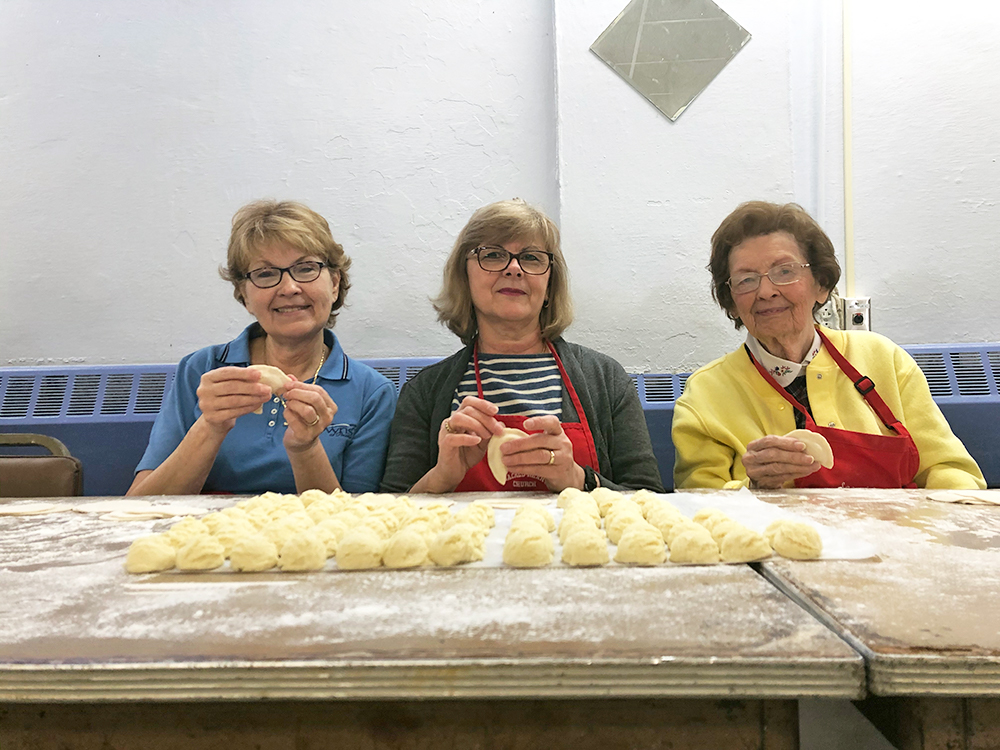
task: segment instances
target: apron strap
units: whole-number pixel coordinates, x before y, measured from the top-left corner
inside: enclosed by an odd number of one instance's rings
[[[897,427],[901,426],[899,421],[888,406],[876,391],[874,382],[868,377],[861,374],[833,345],[820,329],[816,330],[831,356],[842,370],[852,381],[855,387],[868,404],[878,416],[885,426],[898,432]]]

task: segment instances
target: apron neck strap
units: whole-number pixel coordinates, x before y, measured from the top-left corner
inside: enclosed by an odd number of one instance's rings
[[[817,329],[821,340],[831,356],[845,374],[849,377],[860,394],[887,427],[898,432],[901,425],[899,421],[888,406],[876,391],[874,382],[868,377],[861,374],[834,346],[821,330]]]

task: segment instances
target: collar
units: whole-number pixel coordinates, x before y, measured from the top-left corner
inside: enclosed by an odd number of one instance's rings
[[[756,359],[781,387],[785,388],[789,385],[798,377],[804,374],[807,367],[820,350],[822,345],[818,332],[814,331],[813,342],[806,356],[801,362],[797,363],[780,358],[768,352],[753,336],[748,333],[746,343],[751,352]]]
[[[323,332],[325,345],[329,348],[330,352],[319,372],[319,379],[338,381],[350,379],[350,361],[332,330],[325,328]],[[246,327],[237,338],[226,345],[219,359],[226,365],[245,366],[250,365],[250,357],[249,348],[251,339],[263,334],[261,327],[255,322]]]

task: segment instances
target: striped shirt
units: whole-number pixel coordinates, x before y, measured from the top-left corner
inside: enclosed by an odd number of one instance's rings
[[[548,352],[543,354],[519,355],[489,354],[479,354],[479,366],[484,398],[499,407],[499,414],[510,415],[534,416],[552,414],[562,420],[562,380],[558,366],[552,354]],[[458,409],[461,402],[466,396],[478,396],[474,360],[470,360],[465,373],[457,389],[452,406],[452,411]]]

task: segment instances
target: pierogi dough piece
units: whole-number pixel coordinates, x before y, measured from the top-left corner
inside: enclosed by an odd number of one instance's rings
[[[831,469],[834,465],[834,458],[831,446],[825,437],[818,433],[804,429],[795,429],[784,436],[793,438],[804,443],[805,447],[805,453],[813,458],[821,464],[824,468]]]
[[[543,567],[550,564],[554,558],[554,543],[551,535],[536,523],[529,521],[522,525],[511,529],[506,538],[503,550],[503,562],[508,565],[521,568],[532,568]]]
[[[259,572],[269,570],[277,565],[278,551],[275,545],[265,536],[258,534],[253,534],[236,540],[230,553],[230,566],[232,570],[239,572]]]
[[[176,567],[183,571],[202,571],[213,570],[223,565],[225,561],[225,553],[223,545],[215,538],[207,534],[202,534],[192,538],[176,552]]]
[[[408,527],[404,527],[390,538],[383,553],[383,564],[389,568],[407,568],[420,566],[428,563],[428,545],[424,537],[418,530]]]
[[[674,544],[674,540],[682,533],[686,531],[701,532],[705,532],[710,534],[705,527],[687,519],[673,525],[670,529],[668,535],[664,538],[669,547]]]
[[[721,557],[723,562],[750,562],[764,559],[771,556],[773,550],[763,535],[744,526],[740,526],[727,532],[721,544]]]
[[[278,565],[283,571],[298,572],[319,570],[323,568],[327,559],[326,546],[319,536],[310,531],[300,531],[288,539],[282,547],[278,557]]]
[[[609,562],[609,555],[606,537],[603,532],[592,525],[587,526],[575,527],[563,543],[562,550],[562,562],[574,566],[595,566],[604,565]]]
[[[666,549],[660,530],[645,522],[629,525],[622,535],[616,549],[615,561],[621,563],[629,563],[643,565],[654,565],[662,563],[666,558]]]
[[[540,504],[535,502],[527,502],[515,511],[515,519],[523,515],[534,515],[549,533],[556,530],[556,525],[553,517],[549,511]]]
[[[699,530],[689,529],[678,534],[670,545],[670,561],[680,563],[719,563],[720,555],[719,547],[706,529]]]
[[[729,520],[729,517],[722,511],[718,509],[707,507],[696,512],[692,519],[696,523],[700,524],[710,531],[714,528],[715,524],[725,520]]]
[[[516,428],[504,428],[503,432],[499,435],[495,435],[491,438],[487,448],[487,459],[489,467],[496,481],[501,485],[505,484],[507,480],[508,470],[502,459],[500,448],[503,444],[512,440],[528,437],[528,434]]]
[[[571,502],[575,499],[580,497],[589,496],[589,493],[574,487],[567,487],[559,493],[557,501],[557,508],[562,509],[568,508]]]
[[[775,551],[780,555],[790,559],[801,560],[818,559],[822,552],[822,542],[818,531],[809,524],[786,519],[782,519],[771,524],[765,533]]]
[[[429,547],[428,553],[429,557],[434,564],[440,566],[450,566],[483,559],[485,534],[482,529],[467,523],[458,523],[438,533]]]
[[[604,487],[598,487],[591,491],[590,495],[597,504],[602,517],[606,516],[613,504],[625,498],[624,495],[617,491]]]
[[[136,574],[169,570],[175,566],[176,556],[176,551],[173,545],[164,537],[160,535],[152,535],[138,538],[130,545],[127,555],[125,566],[127,572]]]
[[[283,394],[288,384],[292,382],[291,378],[278,368],[270,365],[249,365],[248,369],[260,371],[261,375],[259,382],[267,386],[271,389],[273,394],[279,396]],[[263,409],[263,404],[254,411],[255,414],[261,414]]]
[[[337,548],[337,562],[338,568],[348,570],[372,569],[381,567],[384,542],[373,529],[362,526],[358,526],[349,530],[342,538]]]

